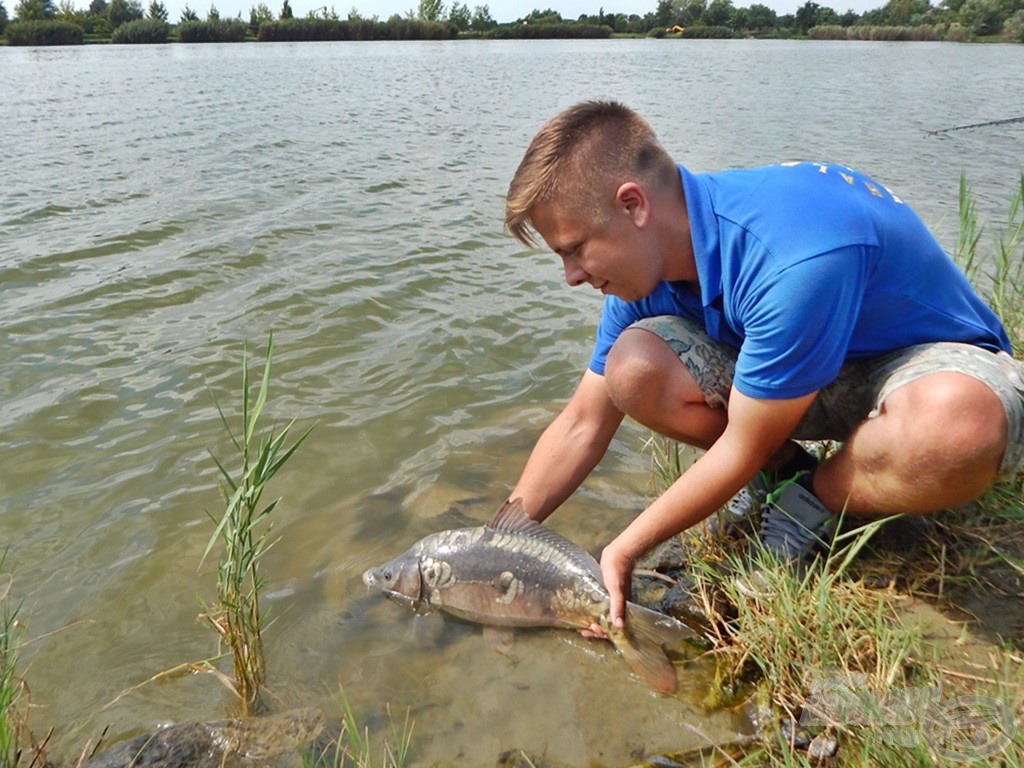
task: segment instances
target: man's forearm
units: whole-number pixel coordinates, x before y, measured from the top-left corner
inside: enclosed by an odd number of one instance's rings
[[[562,504],[579,486],[605,454],[621,418],[612,423],[597,423],[578,420],[564,410],[546,429],[535,446],[510,497],[522,497],[528,515],[538,520],[543,520]]]

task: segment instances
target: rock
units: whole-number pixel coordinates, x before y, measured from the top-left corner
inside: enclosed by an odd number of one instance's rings
[[[823,734],[820,734],[813,738],[807,748],[807,758],[818,760],[831,757],[835,755],[838,749],[838,742],[834,739]]]
[[[812,740],[808,732],[797,724],[790,718],[783,718],[779,724],[780,735],[796,749],[802,750],[808,748]]]
[[[335,741],[326,731],[323,714],[317,710],[310,709],[259,717],[171,725],[115,745],[83,763],[81,768],[299,768],[302,764],[302,753],[327,756],[329,765]]]

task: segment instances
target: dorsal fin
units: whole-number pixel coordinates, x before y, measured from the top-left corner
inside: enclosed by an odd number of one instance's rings
[[[515,532],[528,532],[543,526],[526,514],[521,497],[505,501],[486,525],[496,530]]]
[[[576,544],[528,516],[523,506],[522,498],[505,500],[486,527],[499,531],[521,534],[544,542],[589,572],[601,583],[600,566],[592,556]]]

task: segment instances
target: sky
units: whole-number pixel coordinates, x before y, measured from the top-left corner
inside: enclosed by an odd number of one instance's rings
[[[643,15],[656,9],[658,0],[459,0],[472,9],[479,5],[488,5],[492,18],[499,22],[510,22],[528,15],[534,9],[553,9],[567,19],[576,19],[582,14],[597,14],[601,7],[607,12]],[[366,17],[378,16],[382,21],[395,13],[403,15],[419,6],[419,0],[289,0],[295,16],[304,16],[311,11],[323,8],[334,9],[339,16],[345,17],[353,7]],[[282,0],[213,0],[222,17],[234,17],[240,13],[247,21],[250,8],[262,1],[278,16]],[[841,13],[851,9],[859,13],[881,7],[886,0],[816,0],[820,5],[830,7]],[[807,0],[732,0],[735,6],[744,8],[758,1],[782,14],[795,12]],[[172,22],[177,22],[186,0],[163,0]],[[209,0],[188,0],[189,6],[203,18],[209,9]],[[76,5],[87,5],[87,0],[80,0]],[[446,8],[453,0],[445,0]],[[141,4],[148,7],[148,0]]]

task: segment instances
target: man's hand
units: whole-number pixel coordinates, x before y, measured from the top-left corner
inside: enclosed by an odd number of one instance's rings
[[[603,579],[610,598],[609,621],[611,626],[622,629],[625,625],[625,614],[626,602],[631,598],[631,580],[634,562],[632,557],[621,552],[616,546],[618,538],[603,549],[600,565]],[[581,632],[583,636],[607,639],[607,635],[599,624],[594,622],[589,629]]]
[[[634,563],[633,557],[624,553],[616,546],[619,540],[615,539],[603,550],[600,563],[603,579],[610,596],[610,605],[609,620],[612,626],[619,628],[625,627],[625,611],[626,603],[631,597],[631,580]]]

